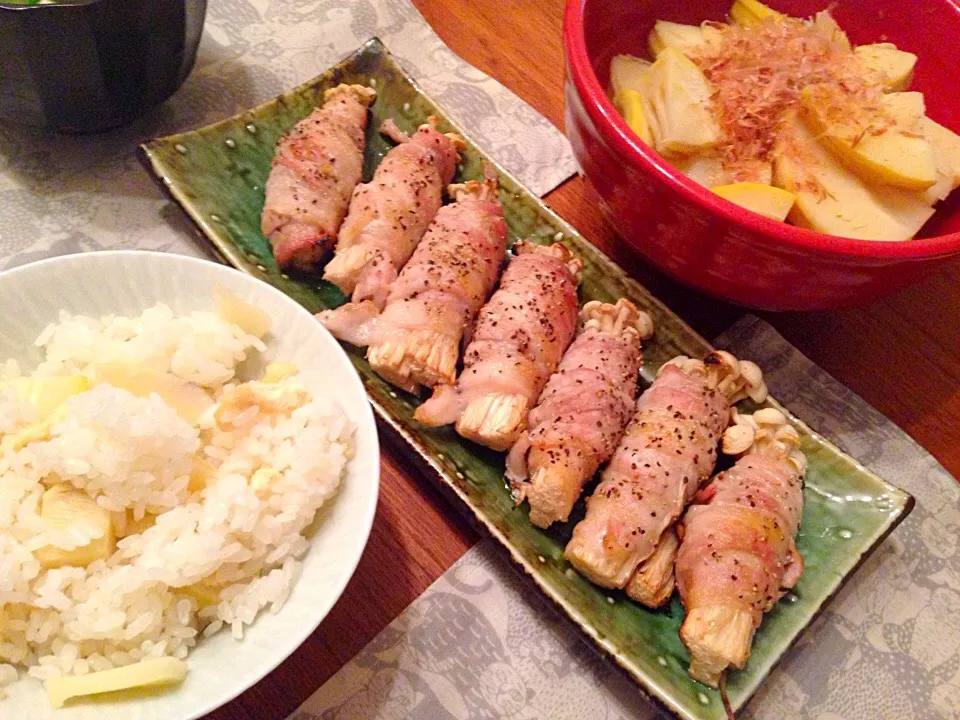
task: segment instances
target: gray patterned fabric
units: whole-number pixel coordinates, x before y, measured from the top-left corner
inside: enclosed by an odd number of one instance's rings
[[[137,144],[156,136],[195,128],[242,111],[319,74],[377,34],[424,88],[464,125],[471,136],[537,194],[544,194],[576,171],[568,143],[556,128],[503,86],[461,60],[441,42],[409,0],[209,0],[207,19],[195,69],[182,88],[159,109],[130,125],[95,137],[52,135],[17,127],[0,127],[0,269],[51,256],[98,249],[133,248],[202,254],[185,219],[160,193],[134,156]]]
[[[522,576],[515,571],[492,540],[483,540],[470,550],[370,644],[287,720],[393,720],[408,719],[441,720],[618,720],[622,718],[667,718],[638,697],[637,689],[623,674],[607,664]]]
[[[934,459],[893,424],[797,351],[767,324],[748,316],[715,341],[718,346],[756,360],[764,369],[774,395],[801,418],[880,474],[916,495],[917,508],[867,562],[768,679],[741,717],[759,720],[936,720],[960,718],[960,561],[956,552],[960,519],[960,486]],[[351,720],[384,719],[475,720],[494,718],[559,720],[661,718],[666,714],[641,698],[627,677],[601,658],[571,624],[566,622],[514,568],[490,539],[472,548],[355,658],[318,690],[289,720]]]

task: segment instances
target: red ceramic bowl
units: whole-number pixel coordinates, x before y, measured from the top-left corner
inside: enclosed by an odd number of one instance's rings
[[[566,56],[566,131],[585,177],[593,185],[618,233],[652,263],[681,281],[710,294],[756,308],[780,310],[825,309],[851,305],[901,289],[952,258],[960,260],[960,188],[944,203],[916,239],[904,242],[878,242],[840,238],[787,225],[744,210],[686,178],[633,134],[605,94],[611,57],[619,52],[646,56],[646,38],[656,18],[695,25],[706,19],[723,20],[732,0],[630,0],[567,0],[563,27]],[[880,1],[772,0],[774,9],[805,18],[831,4],[837,21],[855,44],[888,41],[919,56],[911,88],[924,93],[928,116],[955,131],[960,130],[960,106],[955,93],[960,53],[960,6],[952,0],[884,0]]]

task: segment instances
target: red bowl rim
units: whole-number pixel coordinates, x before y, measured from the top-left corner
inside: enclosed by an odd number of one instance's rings
[[[851,239],[825,234],[784,223],[756,214],[718,196],[673,168],[662,156],[640,140],[613,106],[595,72],[587,52],[583,26],[583,11],[585,0],[566,0],[563,22],[563,39],[571,79],[592,121],[605,138],[629,163],[646,168],[658,175],[665,184],[687,200],[716,214],[780,244],[786,243],[800,249],[812,249],[824,253],[853,257],[865,257],[900,259],[923,259],[960,253],[960,232],[908,241],[883,241]]]

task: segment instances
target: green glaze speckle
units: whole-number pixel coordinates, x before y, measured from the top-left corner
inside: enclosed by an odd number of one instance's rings
[[[281,289],[313,312],[342,303],[344,298],[337,288],[320,280],[289,277],[279,272],[258,226],[264,186],[277,138],[322,101],[322,91],[341,82],[368,84],[378,90],[367,134],[364,178],[368,180],[390,144],[375,131],[391,115],[402,129],[410,131],[432,114],[440,118],[440,129],[462,131],[417,87],[375,39],[351,57],[318,78],[248,112],[198,130],[153,141],[142,146],[142,160],[227,261]],[[503,479],[503,456],[459,439],[451,429],[428,430],[411,420],[417,399],[391,387],[371,372],[360,351],[347,347],[377,412],[439,476],[443,486],[461,499],[474,518],[500,540],[533,580],[648,691],[681,717],[715,719],[725,717],[718,693],[689,679],[685,671],[689,657],[677,634],[684,610],[675,596],[667,606],[652,612],[630,601],[624,594],[596,588],[574,572],[563,557],[563,548],[584,508],[581,500],[568,523],[543,532],[530,525],[525,507],[515,508]],[[752,656],[745,670],[730,675],[727,688],[734,708],[741,707],[792,642],[861,561],[909,511],[913,498],[884,482],[799,423],[809,464],[802,525],[797,543],[806,567],[796,589],[769,614],[756,636]],[[546,243],[560,238],[584,260],[581,300],[612,300],[625,295],[653,316],[657,335],[645,351],[647,381],[662,362],[678,354],[698,356],[710,350],[705,341],[501,169],[501,194],[511,241],[524,236]],[[457,180],[481,177],[483,152],[469,141]]]

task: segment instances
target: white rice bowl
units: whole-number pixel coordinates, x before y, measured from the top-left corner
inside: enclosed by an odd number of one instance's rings
[[[146,363],[217,391],[258,377],[268,361],[292,362],[301,372],[291,381],[306,387],[313,399],[284,417],[248,422],[243,432],[215,427],[202,435],[156,396],[142,398],[104,384],[69,399],[51,437],[0,457],[0,671],[0,718],[182,719],[203,716],[254,684],[296,649],[326,615],[351,577],[367,540],[376,507],[379,457],[375,424],[360,379],[338,344],[304,308],[272,287],[216,263],[167,254],[140,252],[100,252],[52,259],[0,274],[0,302],[6,311],[0,341],[1,376],[70,374],[102,362]],[[116,513],[160,514],[152,529],[117,542],[125,563],[97,561],[85,568],[69,566],[40,573],[30,550],[50,540],[66,549],[87,539],[43,531],[37,517],[42,477],[52,473],[98,497],[99,506]],[[74,703],[66,710],[52,710],[40,680],[61,674],[93,672],[164,654],[187,660],[187,678],[176,687],[136,698]],[[215,284],[267,312],[272,328],[263,343],[212,315]],[[222,587],[218,603],[203,607],[176,590],[212,573]],[[208,459],[216,469],[203,494],[186,487],[191,453]],[[0,392],[0,424],[29,424],[30,408],[18,407],[15,391]],[[250,476],[261,466],[279,469],[268,488],[252,489]],[[16,680],[6,657],[33,666]],[[10,611],[18,597],[47,609]],[[98,321],[108,315],[140,319]],[[243,425],[242,411],[231,422]],[[311,525],[316,507],[321,521]]]

